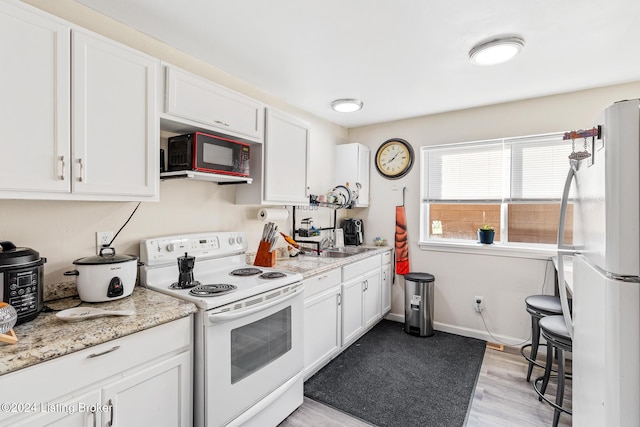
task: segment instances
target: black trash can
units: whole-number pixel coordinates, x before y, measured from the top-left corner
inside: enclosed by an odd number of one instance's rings
[[[434,285],[435,277],[429,273],[411,272],[404,275],[405,285],[405,322],[404,329],[406,333],[423,337],[431,336],[434,334],[433,323],[434,301]]]

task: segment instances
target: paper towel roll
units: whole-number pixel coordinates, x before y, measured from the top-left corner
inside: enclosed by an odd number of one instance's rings
[[[263,221],[272,221],[285,220],[289,218],[289,213],[287,209],[267,208],[263,208],[258,211],[257,218]]]

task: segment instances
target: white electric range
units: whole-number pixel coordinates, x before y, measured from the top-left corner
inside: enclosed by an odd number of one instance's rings
[[[194,422],[196,426],[276,426],[303,402],[303,291],[300,274],[246,264],[247,239],[243,232],[207,232],[200,233],[159,237],[145,240],[140,243],[141,261],[145,264],[141,269],[141,284],[151,289],[192,302],[198,307],[194,324]]]

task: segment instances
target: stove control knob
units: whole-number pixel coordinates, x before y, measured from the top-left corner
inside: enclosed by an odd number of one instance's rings
[[[175,245],[173,243],[169,243],[166,247],[166,250],[169,252],[171,252],[175,250]]]
[[[233,245],[236,241],[236,240],[235,236],[230,236],[232,237],[229,237],[228,241],[230,245]]]
[[[242,236],[238,236],[237,238],[237,242],[238,244],[242,244],[243,240]]]

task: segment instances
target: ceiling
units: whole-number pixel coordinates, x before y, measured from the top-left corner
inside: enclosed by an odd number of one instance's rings
[[[634,0],[464,0],[448,1],[408,0],[125,0],[77,0],[77,1],[202,60],[312,114],[349,128],[363,125],[640,80],[640,1]],[[469,63],[468,52],[475,44],[501,35],[517,35],[525,39],[526,47],[512,62],[483,67]],[[351,113],[336,113],[329,106],[335,98],[360,98],[364,103],[364,109]]]

